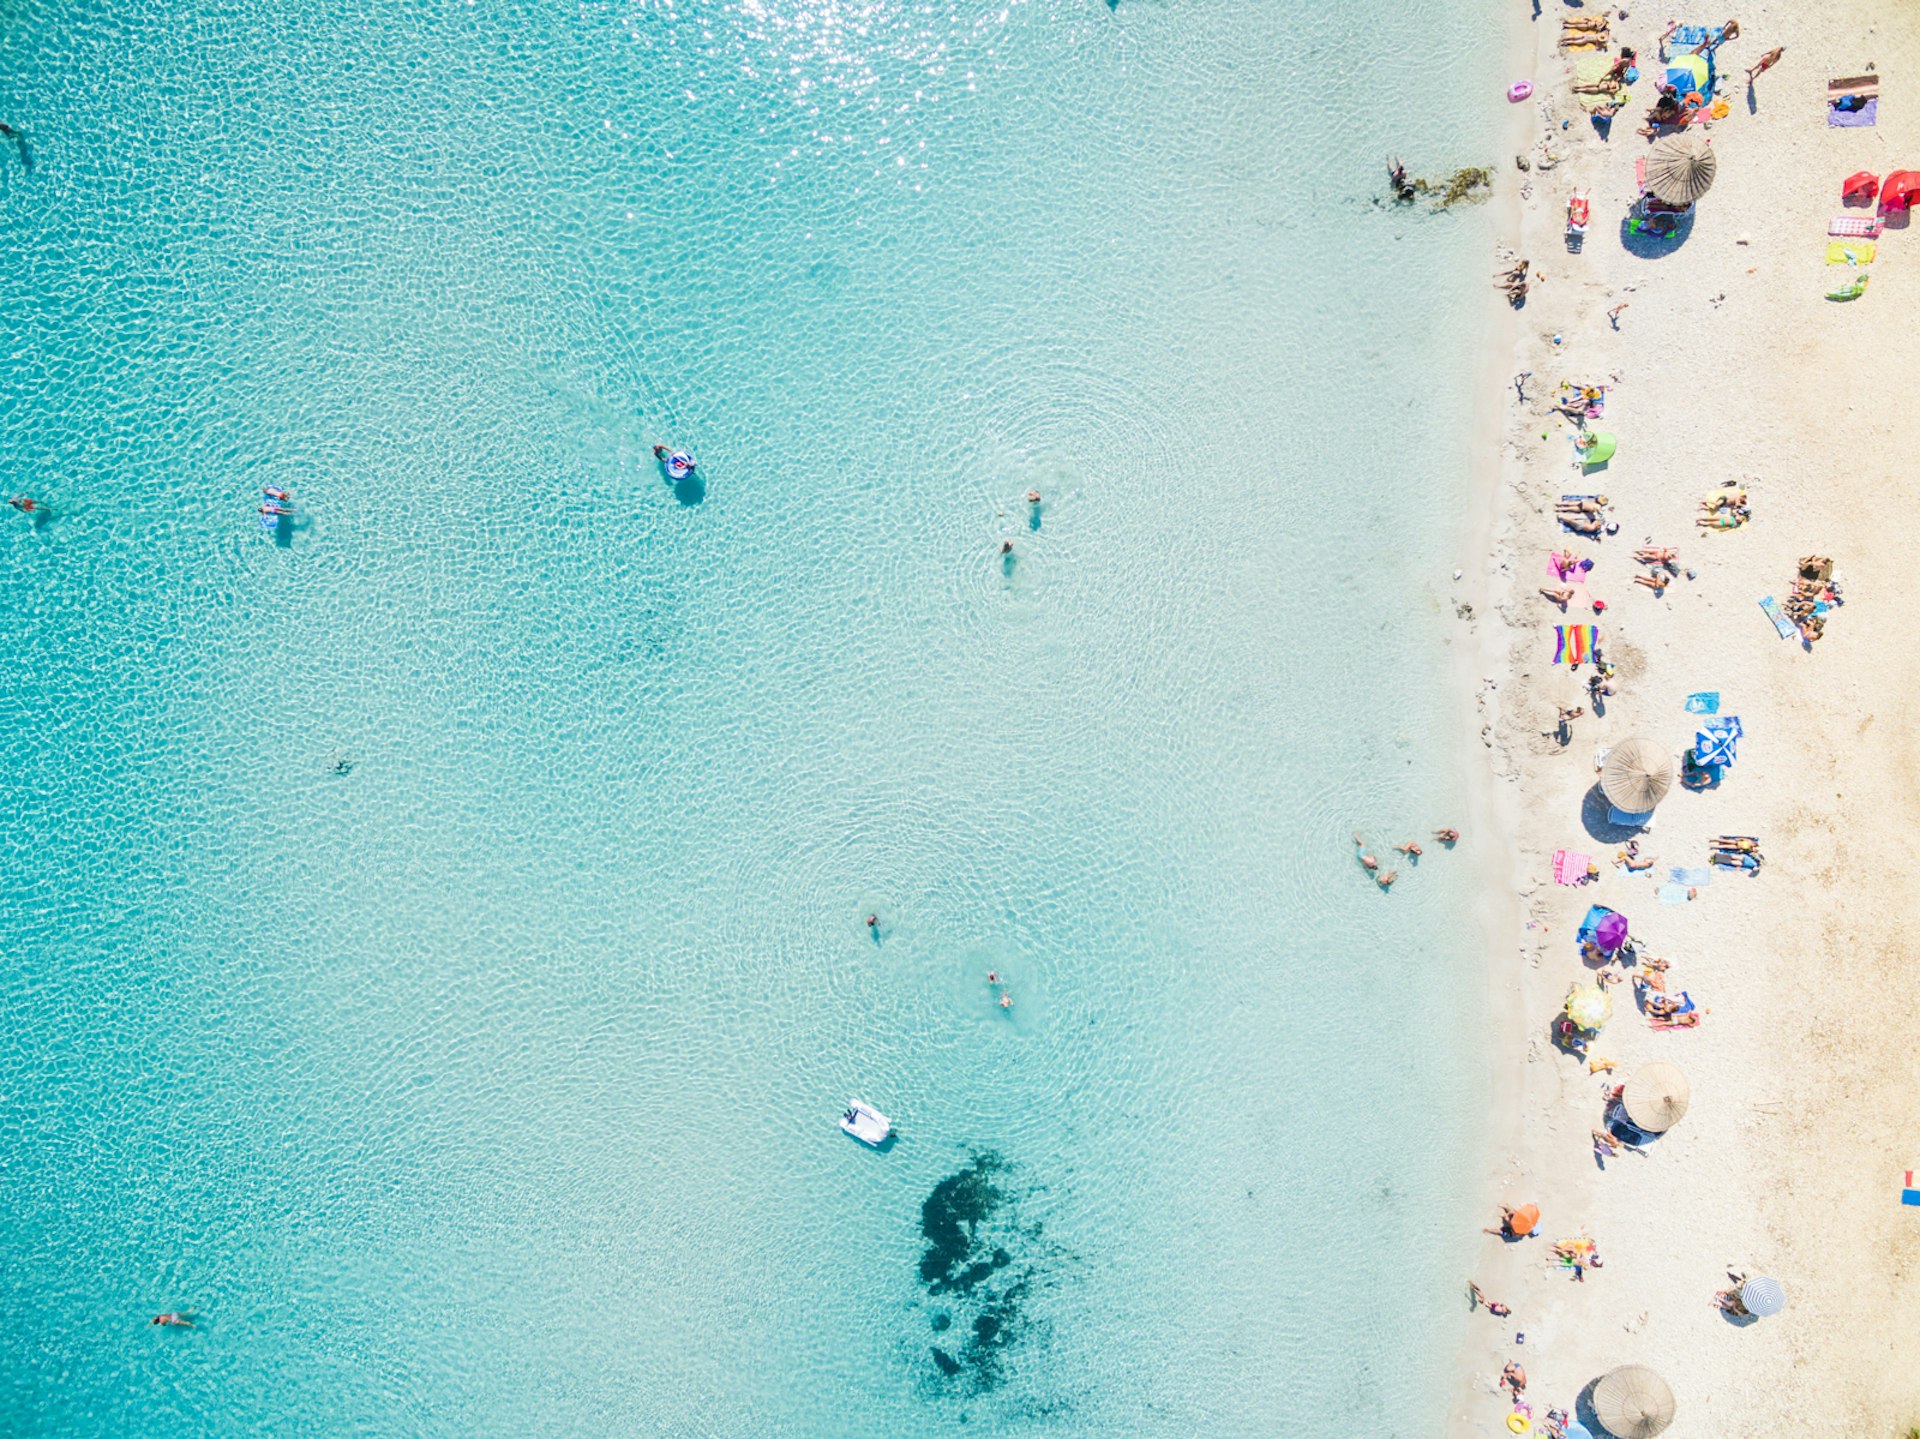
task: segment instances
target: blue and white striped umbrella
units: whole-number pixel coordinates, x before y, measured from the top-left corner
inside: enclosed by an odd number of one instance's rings
[[[1741,1302],[1750,1314],[1759,1317],[1771,1316],[1780,1312],[1785,1307],[1786,1299],[1783,1287],[1775,1280],[1767,1277],[1755,1277],[1744,1282],[1740,1291]]]

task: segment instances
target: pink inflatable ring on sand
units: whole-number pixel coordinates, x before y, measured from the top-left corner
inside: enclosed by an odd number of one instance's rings
[[[1510,102],[1516,103],[1521,102],[1529,98],[1533,92],[1532,82],[1528,80],[1519,80],[1508,86],[1507,97]]]

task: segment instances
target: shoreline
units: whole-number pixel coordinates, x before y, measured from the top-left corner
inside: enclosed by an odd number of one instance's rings
[[[1672,1435],[1847,1433],[1899,1439],[1920,1417],[1920,1342],[1903,1319],[1920,1298],[1920,1212],[1898,1206],[1900,1172],[1920,1161],[1920,1090],[1907,1036],[1881,1005],[1910,980],[1896,941],[1920,884],[1873,858],[1920,842],[1920,724],[1895,663],[1903,555],[1885,517],[1904,495],[1898,462],[1873,457],[1863,431],[1892,446],[1920,368],[1903,330],[1920,293],[1920,230],[1887,233],[1868,296],[1850,306],[1825,302],[1821,256],[1841,177],[1861,167],[1883,174],[1920,150],[1920,27],[1891,0],[1853,0],[1812,15],[1773,0],[1747,8],[1719,63],[1732,114],[1711,127],[1720,174],[1680,244],[1630,251],[1620,231],[1651,88],[1644,77],[1604,141],[1570,94],[1555,12],[1520,17],[1508,33],[1515,75],[1534,80],[1495,173],[1498,241],[1546,273],[1523,307],[1490,321],[1473,424],[1475,518],[1454,597],[1473,603],[1470,685],[1483,756],[1469,815],[1489,843],[1475,875],[1501,887],[1475,906],[1489,939],[1485,987],[1490,1076],[1483,1200],[1541,1204],[1543,1240],[1507,1245],[1477,1235],[1469,1277],[1514,1309],[1510,1320],[1470,1315],[1444,1433],[1501,1433],[1511,1405],[1496,1380],[1507,1359],[1524,1363],[1535,1422],[1619,1363],[1661,1370],[1677,1396]],[[1589,1137],[1608,1078],[1546,1042],[1568,985],[1589,980],[1571,936],[1588,903],[1616,906],[1709,1013],[1696,1031],[1651,1032],[1625,983],[1592,1053],[1618,1060],[1614,1083],[1653,1058],[1677,1062],[1693,1080],[1693,1108],[1669,1137],[1596,1166]],[[1693,733],[1680,699],[1718,686],[1751,735],[1719,789],[1667,797],[1645,846],[1666,868],[1703,866],[1710,834],[1762,835],[1769,865],[1753,880],[1721,876],[1691,904],[1659,904],[1654,881],[1613,868],[1614,838],[1582,823],[1595,749],[1642,732],[1680,752]],[[1619,534],[1572,547],[1590,559],[1607,613],[1559,612],[1538,594],[1547,552],[1569,541],[1552,521],[1551,495],[1601,488],[1612,498]],[[1798,554],[1833,554],[1850,600],[1811,652],[1774,637],[1754,600],[1784,590]],[[1538,735],[1557,705],[1586,704],[1582,681],[1550,664],[1553,623],[1595,622],[1618,673],[1604,716],[1588,712],[1564,749]],[[1559,378],[1612,385],[1605,421],[1623,449],[1592,485],[1576,486],[1567,425],[1543,410]],[[1884,116],[1871,131],[1826,127],[1824,83],[1872,60],[1885,78]],[[1731,1268],[1778,1277],[1790,1297],[1781,1316],[1735,1324],[1711,1303]],[[1744,479],[1756,497],[1753,523],[1726,535],[1694,527],[1695,499],[1714,482]],[[1631,584],[1635,544],[1675,545],[1687,570],[1663,597]],[[1586,1232],[1608,1261],[1580,1283],[1546,1262],[1546,1244]],[[1667,16],[1612,10],[1614,37],[1651,59]],[[1603,870],[1598,884],[1556,887],[1547,862],[1559,847],[1590,853]],[[1583,253],[1564,248],[1565,200],[1578,187],[1593,196]],[[1776,44],[1787,56],[1748,93],[1743,72]],[[1527,404],[1518,403],[1510,376],[1531,369]],[[1603,311],[1624,298],[1631,304],[1616,331]]]

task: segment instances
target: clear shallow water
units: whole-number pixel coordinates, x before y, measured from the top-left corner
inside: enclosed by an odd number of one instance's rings
[[[0,1417],[11,1432],[128,1432],[832,1434],[1433,1432],[1455,1330],[1476,1066],[1454,1030],[1475,996],[1462,863],[1437,855],[1384,900],[1357,876],[1346,843],[1457,817],[1445,651],[1486,220],[1396,218],[1369,201],[1387,148],[1428,169],[1489,158],[1496,76],[1452,7],[1351,15],[1121,3],[1006,7],[184,7],[127,21],[90,7],[26,7],[7,36],[8,108],[33,161],[4,167],[0,431],[11,487],[52,501],[53,523],[4,527],[0,870],[3,1285],[14,1342],[0,1366]],[[925,1266],[929,1198],[979,1210],[978,1244]],[[903,1138],[875,1156],[831,1128],[849,1092],[892,1113]],[[305,519],[279,546],[251,518],[261,484],[291,484]],[[656,437],[690,443],[709,485],[676,495],[646,454]],[[165,1307],[199,1314],[194,1334],[145,1327]]]

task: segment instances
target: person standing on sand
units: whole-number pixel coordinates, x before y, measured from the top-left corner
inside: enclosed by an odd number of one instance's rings
[[[1752,86],[1757,75],[1763,73],[1777,63],[1784,53],[1784,47],[1776,47],[1763,55],[1755,66],[1749,68],[1746,73],[1749,86]]]

